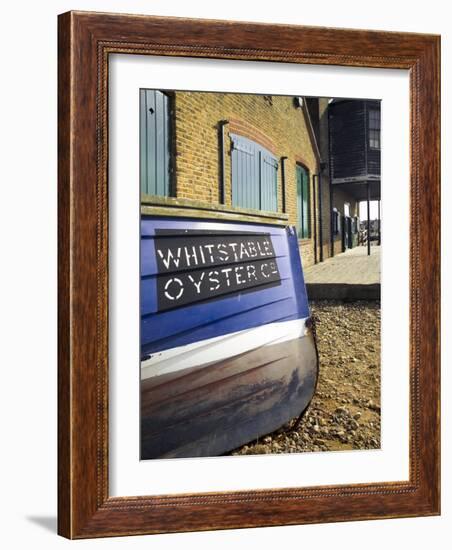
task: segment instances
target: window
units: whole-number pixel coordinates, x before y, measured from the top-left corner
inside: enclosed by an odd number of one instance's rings
[[[278,163],[276,158],[268,151],[260,145],[244,137],[231,134],[232,145],[231,156],[232,191],[232,206],[269,211],[277,211],[278,207],[277,200],[277,171]]]
[[[344,203],[344,216],[346,217],[350,217],[350,203]]]
[[[171,171],[171,144],[170,121],[170,97],[159,90],[149,90],[141,89],[140,94],[140,171],[141,193],[150,195],[169,196],[171,189],[170,181]]]
[[[369,135],[369,147],[375,149],[380,149],[380,109],[369,109],[369,129],[368,127]]]
[[[297,229],[298,237],[302,239],[306,238],[310,238],[310,202],[309,175],[307,170],[303,167],[299,165],[296,165],[297,196],[297,222],[298,220]]]

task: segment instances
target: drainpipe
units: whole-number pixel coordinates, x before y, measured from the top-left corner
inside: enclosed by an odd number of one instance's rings
[[[333,222],[334,218],[333,194],[333,186],[332,181],[330,176],[329,188],[330,208],[330,239],[331,247],[331,257],[334,257],[334,239],[335,239]]]
[[[320,262],[323,262],[324,258],[323,257],[323,230],[322,207],[322,176],[319,172],[318,179],[318,199],[319,221],[319,235],[320,257]]]
[[[220,204],[225,204],[225,179],[226,175],[225,160],[225,142],[224,129],[225,125],[230,122],[227,120],[221,120],[218,124],[218,137],[219,141],[220,161],[220,171],[219,194],[219,200]]]
[[[284,162],[288,157],[283,155],[280,159],[281,168],[281,172],[282,194],[282,211],[284,214],[287,212],[286,197],[286,191],[285,170],[285,162]]]
[[[317,230],[316,207],[316,180],[318,180],[319,176],[318,174],[313,174],[312,186],[313,192],[313,208],[314,214],[313,218],[314,224],[313,223],[314,235],[314,263],[317,264]]]
[[[329,188],[330,212],[330,236],[331,252],[330,256],[334,258],[334,232],[333,221],[334,217],[333,202],[333,170],[332,165],[333,161],[332,150],[332,140],[331,136],[330,115],[328,110],[328,152],[329,156],[328,161]]]
[[[378,203],[378,245],[381,245],[381,224],[380,205],[381,201],[379,198]]]
[[[371,183],[367,182],[367,234],[368,232],[367,239],[367,254],[369,255],[371,254],[370,233],[370,184]]]

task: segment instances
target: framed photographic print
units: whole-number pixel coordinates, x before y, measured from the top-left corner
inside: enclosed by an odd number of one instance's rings
[[[59,17],[59,531],[60,535],[76,538],[429,515],[439,514],[439,36],[80,12],[68,12]]]

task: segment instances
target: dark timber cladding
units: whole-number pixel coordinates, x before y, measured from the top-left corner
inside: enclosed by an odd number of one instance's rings
[[[381,170],[380,161],[381,157],[380,142],[380,100],[333,100],[329,107],[330,154],[331,170],[331,184],[340,185],[344,191],[353,194],[356,200],[367,200],[367,187],[353,184],[370,184],[370,196],[372,201],[380,198],[380,176]]]
[[[331,102],[329,110],[329,116],[332,158],[331,157],[333,182],[338,180],[349,179],[350,177],[363,176],[367,173],[365,147],[365,101],[348,101]]]
[[[368,237],[367,248],[369,256],[371,252],[370,241],[370,200],[380,200],[381,189],[380,176],[381,169],[380,114],[380,100],[340,100],[331,101],[329,112],[330,162],[331,192],[333,205],[335,189],[347,194],[357,202],[367,201],[367,231]],[[348,223],[350,223],[349,214],[346,214]]]

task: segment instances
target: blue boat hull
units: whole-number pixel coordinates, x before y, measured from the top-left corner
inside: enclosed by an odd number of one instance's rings
[[[309,325],[309,311],[295,231],[290,228],[228,222],[221,222],[143,216],[141,229],[141,458],[212,456],[222,454],[275,430],[292,418],[299,416],[309,403],[315,390],[318,365],[314,336]]]

